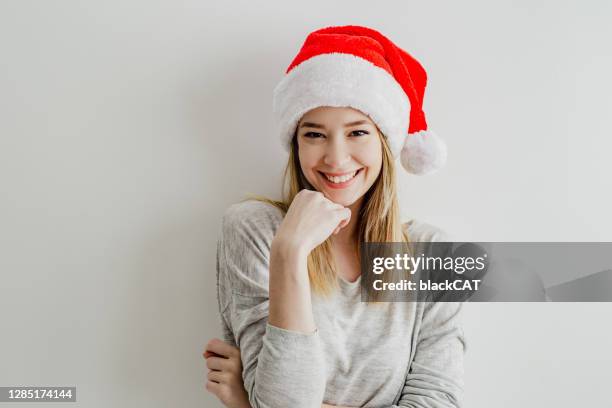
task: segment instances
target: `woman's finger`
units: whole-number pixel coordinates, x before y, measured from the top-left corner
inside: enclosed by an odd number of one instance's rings
[[[232,368],[231,367],[231,363],[228,359],[220,357],[211,357],[206,360],[206,365],[208,369],[215,370],[227,371]]]
[[[340,204],[334,202],[328,199],[327,199],[326,203],[329,209],[336,210],[337,210],[341,209],[346,208]]]
[[[208,350],[206,350],[203,354],[204,358],[206,359],[210,357],[224,357],[220,355],[215,353]]]
[[[234,356],[239,355],[239,351],[237,348],[227,344],[221,340],[216,338],[212,338],[208,343],[206,347],[206,351],[209,351],[228,358]]]
[[[206,390],[216,395],[219,393],[221,386],[221,384],[208,380],[207,381],[205,385],[206,386]]]
[[[349,224],[351,217],[351,213],[350,209],[346,208],[344,208],[338,211],[338,215],[341,219],[341,220],[338,226],[340,230],[341,229],[345,227],[345,226]]]
[[[207,376],[209,381],[213,381],[213,382],[221,384],[223,383],[227,383],[227,373],[226,373],[222,371],[218,371],[212,370],[214,371],[209,372]]]
[[[345,220],[347,219],[343,219],[343,221],[342,219],[338,225],[337,229],[340,230],[345,227],[349,223]]]

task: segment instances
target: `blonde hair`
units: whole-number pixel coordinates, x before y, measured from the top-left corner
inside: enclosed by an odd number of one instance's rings
[[[387,142],[386,137],[377,129],[382,145],[382,165],[380,173],[372,186],[366,193],[359,213],[357,229],[358,234],[356,253],[360,256],[359,244],[365,242],[409,242],[408,235],[402,228],[397,193],[394,159]],[[330,296],[338,287],[336,266],[331,248],[331,242],[329,238],[308,254],[307,265],[311,289],[317,295]],[[253,199],[271,204],[286,213],[294,198],[300,190],[307,188],[314,190],[302,172],[298,154],[297,128],[292,140],[287,166],[284,172],[284,180],[281,200],[275,200],[256,195],[250,195],[249,199]],[[373,293],[369,298],[377,299],[377,293]]]

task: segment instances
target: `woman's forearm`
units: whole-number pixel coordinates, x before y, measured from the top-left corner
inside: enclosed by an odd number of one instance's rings
[[[313,333],[316,329],[312,311],[310,286],[307,268],[307,257],[308,253],[298,246],[275,240],[272,243],[270,257],[269,302],[269,324],[283,329],[306,333]]]
[[[244,339],[244,345],[257,355],[248,359],[247,368],[243,374],[244,380],[244,387],[248,390],[250,402],[253,407],[278,407],[309,408],[320,405],[323,399],[326,383],[324,358],[319,336],[314,323],[305,255],[300,251],[293,252],[272,244],[269,268],[269,310],[268,323],[263,334],[261,349]],[[260,336],[261,332],[252,334]]]

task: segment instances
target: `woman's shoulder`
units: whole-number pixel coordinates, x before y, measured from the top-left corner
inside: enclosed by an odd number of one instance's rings
[[[254,235],[273,236],[283,219],[284,215],[281,209],[269,203],[254,199],[250,199],[230,205],[225,211],[222,218],[222,229],[224,233],[234,233],[238,231],[245,233],[250,233]]]
[[[432,224],[415,219],[409,219],[404,223],[402,225],[403,229],[407,234],[410,241],[415,242],[447,242],[451,241],[450,236],[442,229]]]
[[[267,221],[276,221],[281,220],[284,216],[283,212],[277,207],[270,203],[254,199],[250,199],[232,204],[225,210],[224,219],[235,221],[249,220],[256,221],[264,220]]]
[[[219,285],[218,290],[220,294],[220,304],[230,302],[231,297],[238,293],[244,295],[241,299],[261,297],[266,297],[268,292],[268,263],[272,242],[283,216],[282,211],[271,204],[262,201],[248,200],[230,205],[223,214],[221,232],[218,239],[217,254],[217,273]],[[219,309],[224,310],[221,304]]]

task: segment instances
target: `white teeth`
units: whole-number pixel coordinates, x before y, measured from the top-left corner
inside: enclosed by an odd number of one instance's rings
[[[356,175],[357,171],[341,176],[330,176],[326,174],[325,175],[327,179],[333,183],[342,183],[347,181],[351,179]]]

